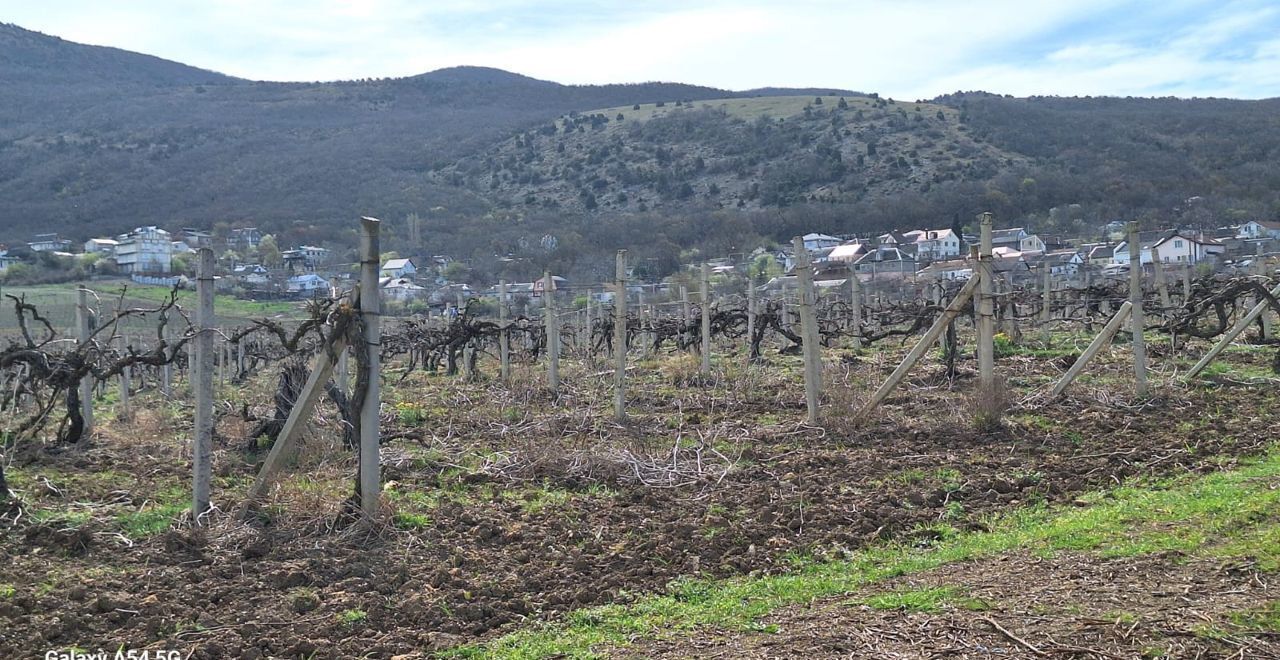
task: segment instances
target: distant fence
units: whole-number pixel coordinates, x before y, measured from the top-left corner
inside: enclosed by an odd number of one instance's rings
[[[166,277],[156,276],[150,276],[137,274],[133,274],[130,279],[136,283],[145,285],[173,287],[186,280],[184,276],[170,276]]]

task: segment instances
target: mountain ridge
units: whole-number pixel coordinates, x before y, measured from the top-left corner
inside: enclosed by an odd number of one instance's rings
[[[1075,233],[1117,217],[1155,223],[1209,224],[1280,215],[1280,114],[1274,101],[1035,97],[1027,99],[975,92],[945,95],[928,102],[903,102],[845,90],[768,88],[734,91],[676,83],[565,85],[488,67],[450,67],[403,78],[284,83],[244,80],[117,49],[81,45],[7,25],[0,30],[0,184],[0,240],[24,241],[36,227],[80,239],[145,225],[214,227],[254,225],[279,235],[281,244],[316,243],[354,246],[351,218],[368,214],[387,219],[384,245],[418,254],[449,254],[472,263],[478,281],[495,268],[523,268],[509,278],[547,268],[593,276],[612,249],[631,248],[660,274],[678,267],[681,253],[734,250],[812,231],[851,233],[914,226],[945,226],[988,209],[1004,221]],[[406,216],[422,217],[423,244],[406,245]],[[545,235],[556,236],[556,251],[537,249]]]

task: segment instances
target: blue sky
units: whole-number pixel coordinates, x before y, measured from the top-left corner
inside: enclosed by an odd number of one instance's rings
[[[839,87],[909,99],[974,89],[1013,94],[1280,97],[1280,1],[969,0],[836,1],[832,0],[661,0],[537,2],[530,0],[477,0],[469,3],[419,0],[0,0],[0,20],[79,42],[120,47],[252,79],[273,80],[323,80],[410,75],[448,66],[483,64],[564,83],[678,81],[734,89],[768,86]]]

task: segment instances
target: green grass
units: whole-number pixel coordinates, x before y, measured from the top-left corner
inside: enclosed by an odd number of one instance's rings
[[[1272,600],[1256,608],[1235,613],[1231,617],[1232,623],[1247,630],[1275,633],[1280,633],[1280,600]]]
[[[938,587],[934,588],[903,590],[881,594],[857,601],[852,603],[865,605],[876,610],[889,610],[919,612],[937,612],[947,605],[955,605],[969,610],[982,611],[990,608],[986,603],[978,599],[964,597],[958,587]]]
[[[985,532],[955,532],[927,549],[899,543],[869,547],[839,562],[797,561],[795,572],[765,577],[718,580],[684,579],[673,582],[665,594],[647,597],[629,605],[611,605],[575,611],[562,623],[517,632],[484,645],[455,648],[451,657],[488,658],[596,657],[597,650],[663,631],[679,634],[701,628],[749,630],[759,627],[759,618],[783,607],[847,593],[895,577],[929,570],[946,564],[994,556],[1014,550],[1050,555],[1063,550],[1096,552],[1108,556],[1127,556],[1173,550],[1192,556],[1250,558],[1269,571],[1280,567],[1280,491],[1272,486],[1280,475],[1280,451],[1273,451],[1263,458],[1246,461],[1237,470],[1144,485],[1133,485],[1081,497],[1092,505],[1072,510],[1033,506],[991,519]],[[943,595],[915,595],[917,606]]]
[[[432,523],[431,518],[425,514],[408,511],[397,511],[393,517],[393,523],[398,529],[411,530],[422,529],[430,527]]]
[[[345,610],[337,614],[337,619],[342,625],[350,627],[363,623],[367,620],[367,613],[363,610],[354,608]]]
[[[74,327],[77,282],[65,284],[3,287],[4,294],[23,295],[61,332]],[[117,280],[89,282],[87,287],[96,293],[97,299],[90,295],[90,304],[109,314],[114,308],[123,287],[128,286],[123,303],[127,308],[153,308],[169,298],[169,288],[148,286]],[[215,309],[220,317],[231,323],[265,317],[303,318],[304,313],[301,303],[294,301],[255,302],[224,295],[215,295]],[[122,325],[125,334],[154,337],[154,319],[129,319]],[[0,306],[0,329],[15,329],[17,325],[12,306]],[[180,291],[178,303],[188,310],[194,309],[194,291]]]
[[[170,528],[175,518],[190,507],[186,491],[178,488],[171,488],[161,491],[157,496],[157,500],[146,505],[139,511],[119,514],[115,519],[123,534],[133,540],[139,540],[165,532]]]

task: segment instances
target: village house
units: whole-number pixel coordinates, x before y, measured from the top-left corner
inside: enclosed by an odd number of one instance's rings
[[[381,277],[388,278],[400,278],[413,277],[417,272],[417,268],[411,259],[407,258],[389,259],[380,269]]]
[[[1074,250],[1058,250],[1060,251],[1049,252],[1039,255],[1035,255],[1028,260],[1028,265],[1037,269],[1047,267],[1052,276],[1072,278],[1078,274],[1084,262],[1082,255]]]
[[[328,258],[330,251],[325,248],[304,245],[297,248],[282,251],[281,256],[285,270],[290,273],[299,274],[316,271]]]
[[[915,243],[915,256],[918,261],[924,261],[943,260],[961,256],[961,237],[949,228],[940,230],[915,230],[905,233],[903,237]]]
[[[9,254],[7,249],[0,249],[0,272],[6,271],[10,266],[22,263],[21,259],[15,256]]]
[[[1164,231],[1141,232],[1139,236],[1140,252],[1140,264],[1147,265],[1153,262],[1153,247],[1159,252],[1161,263],[1178,263],[1197,264],[1214,255],[1222,254],[1226,249],[1220,241],[1187,231],[1173,230]],[[1130,262],[1128,240],[1116,244],[1113,250],[1112,265],[1127,266]]]
[[[91,238],[84,243],[83,250],[85,254],[102,254],[108,256],[114,254],[118,241],[107,238]]]
[[[1111,264],[1113,260],[1113,246],[1106,244],[1087,244],[1083,250],[1083,257],[1086,264],[1092,267],[1104,267]]]
[[[424,297],[427,291],[425,287],[418,285],[408,278],[398,278],[389,277],[380,279],[379,287],[384,300],[404,303]]]
[[[877,249],[866,254],[855,262],[854,268],[860,279],[904,279],[909,274],[913,275],[916,270],[916,259],[901,248],[882,246]]]
[[[245,284],[256,285],[262,285],[267,284],[270,280],[269,271],[266,267],[259,264],[241,264],[233,267],[233,274],[236,279]]]
[[[841,243],[840,239],[835,237],[819,233],[810,233],[802,236],[803,245],[807,251],[812,252],[828,248],[833,248],[837,246]]]
[[[70,250],[72,243],[69,239],[61,239],[55,232],[50,234],[39,234],[34,237],[34,240],[27,243],[28,247],[35,252],[65,252]]]
[[[213,248],[213,238],[211,232],[195,228],[182,228],[177,239],[196,249],[207,247]]]
[[[949,281],[966,281],[973,276],[973,263],[968,259],[952,259],[941,261],[934,261],[927,266],[917,271],[917,277],[923,279],[929,279]]]
[[[1037,235],[1027,232],[1025,228],[1018,227],[992,231],[992,242],[993,248],[1003,247],[1010,248],[1019,252],[1041,252],[1045,250],[1045,244]]]
[[[229,232],[227,241],[229,246],[237,250],[245,251],[249,250],[256,249],[260,243],[263,235],[261,231],[256,227],[235,228]]]
[[[311,295],[317,292],[327,292],[331,289],[329,283],[322,277],[313,273],[291,277],[286,280],[286,289],[289,293],[305,295]]]
[[[154,226],[137,227],[130,232],[117,236],[114,257],[115,261],[121,272],[128,274],[161,274],[171,272],[173,245],[169,232]]]
[[[1235,236],[1244,239],[1258,239],[1263,238],[1280,239],[1280,222],[1274,222],[1252,220],[1236,227]]]
[[[830,262],[836,262],[850,264],[854,262],[863,255],[870,249],[867,244],[856,241],[851,241],[839,245],[833,248],[826,258]]]

